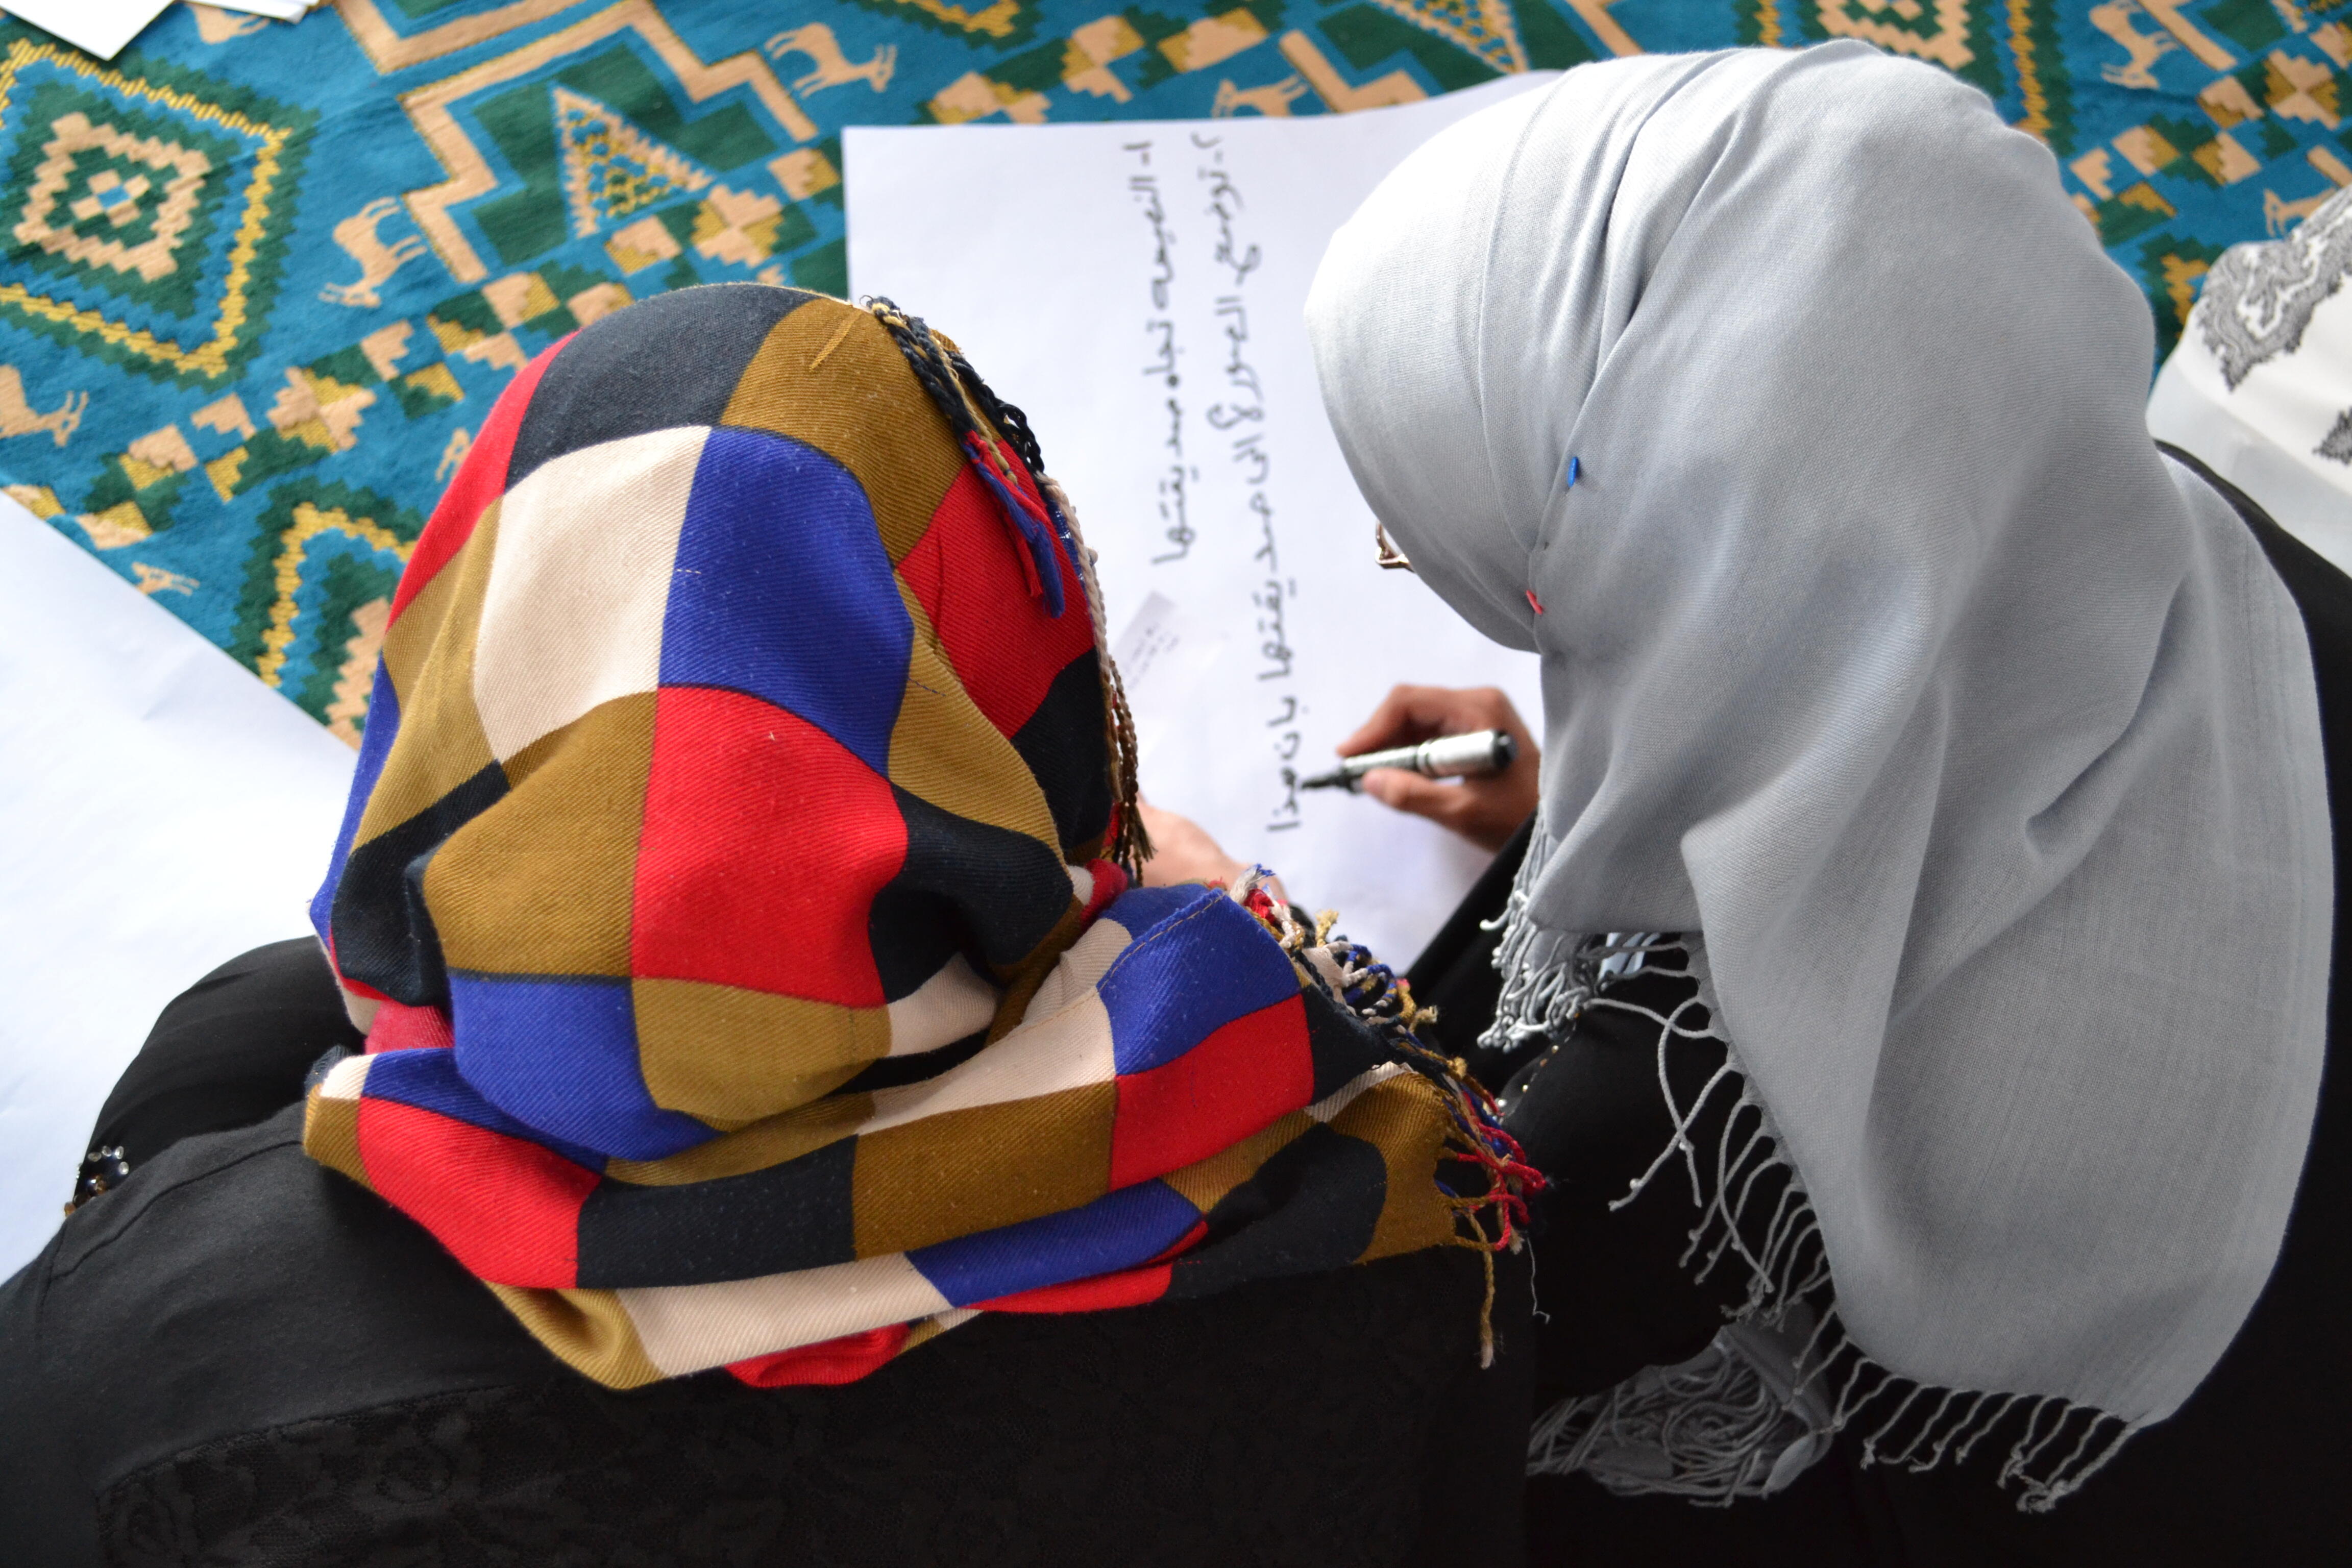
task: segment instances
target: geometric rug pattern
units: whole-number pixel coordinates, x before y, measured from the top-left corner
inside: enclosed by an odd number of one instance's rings
[[[837,292],[845,288],[840,130],[846,125],[1343,113],[1615,54],[1859,37],[1967,79],[2057,153],[2076,205],[2146,294],[2167,352],[2209,266],[2231,244],[2278,235],[2352,178],[2352,0],[1163,0],[1116,8],[1106,0],[341,0],[294,25],[179,5],[105,64],[11,20],[0,32],[0,486],[354,744],[394,582],[430,507],[507,377],[551,340],[633,300],[696,282],[759,278]]]

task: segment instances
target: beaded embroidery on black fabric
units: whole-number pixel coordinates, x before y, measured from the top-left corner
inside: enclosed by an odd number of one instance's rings
[[[86,1153],[79,1165],[71,1200],[64,1205],[65,1213],[71,1214],[82,1205],[119,1185],[128,1178],[131,1169],[124,1148],[119,1145],[95,1148]]]

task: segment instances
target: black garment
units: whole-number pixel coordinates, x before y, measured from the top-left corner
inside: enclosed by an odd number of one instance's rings
[[[1479,1048],[1475,1038],[1492,1018],[1501,982],[1492,964],[1501,932],[1494,928],[1531,837],[1533,817],[1517,832],[1408,973],[1416,999],[1436,1007],[1445,1048],[1465,1056],[1475,1073],[1504,1094],[1510,1107],[1507,1126],[1550,1184],[1531,1205],[1531,1230],[1538,1260],[1538,1306],[1549,1321],[1538,1332],[1535,1406],[1611,1387],[1646,1366],[1672,1364],[1703,1351],[1723,1321],[1722,1309],[1744,1298],[1745,1283],[1730,1269],[1696,1285],[1680,1261],[1696,1215],[1681,1176],[1654,1183],[1622,1211],[1609,1209],[1672,1137],[1673,1127],[1658,1089],[1656,1026],[1631,1013],[1595,1009],[1564,1037],[1512,1051]],[[1677,1103],[1690,1104],[1724,1058],[1712,1040],[1681,1040],[1668,1060]],[[1688,981],[1639,974],[1612,988],[1612,994],[1668,1015],[1694,990]],[[1718,1130],[1730,1097],[1721,1095],[1697,1127],[1701,1134]]]
[[[1507,840],[1459,905],[1411,965],[1406,974],[1416,999],[1437,1008],[1437,1019],[1423,1031],[1442,1049],[1465,1060],[1475,1077],[1493,1087],[1508,1077],[1507,1053],[1481,1048],[1478,1038],[1492,1018],[1499,999],[1501,978],[1493,963],[1501,934],[1496,925],[1531,838],[1535,819],[1532,814]]]
[[[1476,1367],[1479,1258],[1448,1248],[1185,1302],[1067,1316],[988,1314],[842,1388],[750,1389],[720,1372],[615,1394],[560,1364],[417,1226],[300,1152],[299,1106],[256,1125],[142,1151],[128,1182],[82,1206],[39,1258],[0,1289],[0,1560],[54,1568],[117,1564],[1064,1563],[1509,1564],[1519,1558],[1518,1474],[1528,1419],[1525,1268],[1503,1259],[1496,1368]],[[167,1137],[167,1107],[138,1085],[195,1083],[166,1060],[175,1048],[213,1062],[268,1058],[233,993],[304,995],[316,949],[257,953],[239,978],[175,1002],[166,1022],[211,1005],[222,1032],[158,1030],[107,1113]],[[223,1116],[226,1100],[182,1094],[180,1110]]]
[[[1784,1493],[1716,1510],[1664,1498],[1615,1499],[1582,1477],[1535,1479],[1528,1489],[1530,1562],[1642,1568],[1737,1563],[1754,1568],[2089,1568],[2181,1563],[2203,1568],[2288,1568],[2340,1562],[2352,1538],[2352,1337],[2344,1333],[2352,1268],[2352,1083],[2336,1053],[2352,1018],[2352,988],[2344,984],[2352,845],[2338,826],[2335,977],[2328,1009],[2329,1059],[2298,1195],[2273,1275],[2241,1332],[2206,1383],[2172,1418],[2134,1436],[2103,1470],[2048,1515],[2023,1515],[1996,1478],[2015,1433],[1996,1428],[1967,1462],[1921,1473],[1863,1464],[1860,1436],[1852,1434]],[[1665,1145],[1672,1130],[1657,1089],[1655,1029],[1630,1015],[1593,1012],[1560,1039],[1512,1065],[1510,1126],[1555,1184],[1537,1204],[1539,1326],[1536,1405],[1610,1386],[1642,1365],[1670,1364],[1697,1352],[1739,1293],[1733,1279],[1696,1286],[1677,1262],[1698,1212],[1679,1173],[1670,1173],[1619,1214],[1605,1208]],[[2238,508],[2301,608],[2314,653],[2334,820],[2352,825],[2352,581],[2276,526],[2244,496],[2176,451]],[[1491,1014],[1445,981],[1473,961],[1466,946],[1414,987],[1472,1036]],[[1678,1040],[1668,1059],[1682,1103],[1721,1061],[1719,1047]],[[1460,911],[1449,931],[1500,912],[1508,879],[1490,874],[1486,909]],[[1652,1006],[1675,1001],[1687,984],[1643,979]],[[1718,1121],[1696,1130],[1703,1146]]]
[[[331,970],[315,941],[308,937],[266,945],[223,964],[166,1005],[143,1045],[108,1096],[87,1148],[120,1150],[132,1170],[183,1137],[249,1126],[301,1098],[306,1072],[331,1047],[362,1048],[362,1038],[349,1021]]]

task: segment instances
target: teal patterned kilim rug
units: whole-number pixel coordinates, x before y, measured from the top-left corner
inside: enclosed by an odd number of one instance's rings
[[[2077,204],[2147,297],[2168,351],[2206,268],[2229,244],[2279,232],[2352,177],[2352,0],[1150,0],[1119,9],[1108,0],[343,0],[292,26],[202,6],[177,5],[110,65],[1,20],[0,480],[11,494],[353,742],[394,583],[434,499],[507,376],[551,340],[635,298],[700,281],[752,278],[844,289],[840,129],[845,124],[1322,113],[1392,104],[1512,72],[1623,53],[1857,37],[1954,71],[2056,151]]]

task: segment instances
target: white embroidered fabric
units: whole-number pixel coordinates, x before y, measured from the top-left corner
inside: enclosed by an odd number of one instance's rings
[[[2341,288],[2352,266],[2352,189],[2338,192],[2280,239],[2233,246],[2210,268],[2178,346],[2157,378],[2147,410],[2151,434],[2191,453],[2252,498],[2285,529],[2340,569],[2352,573],[2352,296]]]

